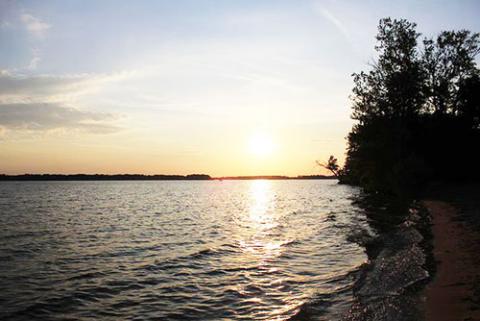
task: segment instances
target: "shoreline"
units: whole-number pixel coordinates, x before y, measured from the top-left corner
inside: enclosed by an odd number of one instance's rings
[[[425,289],[425,321],[446,321],[457,320],[461,321],[480,320],[480,304],[479,300],[480,294],[480,260],[479,256],[480,250],[480,236],[478,232],[468,226],[460,216],[459,210],[449,202],[428,199],[422,202],[431,215],[432,221],[431,229],[433,236],[432,242],[436,268],[436,272],[433,278],[427,285]]]
[[[430,277],[430,258],[428,254],[429,234],[429,214],[419,203],[413,203],[401,223],[392,222],[389,228],[379,233],[365,245],[369,261],[360,269],[360,273],[353,287],[354,303],[341,321],[382,321],[386,320],[413,321],[423,320],[422,296],[424,287],[428,282]]]
[[[480,319],[480,209],[477,197],[478,187],[472,186],[459,188],[458,186],[448,190],[444,190],[420,201],[412,204],[402,223],[393,225],[373,239],[367,247],[369,261],[362,269],[354,287],[355,302],[342,321],[372,321],[389,320],[416,321],[420,320],[431,321],[475,321]]]

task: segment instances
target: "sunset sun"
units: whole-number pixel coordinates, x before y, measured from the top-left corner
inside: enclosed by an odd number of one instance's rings
[[[266,157],[271,155],[275,150],[276,146],[271,136],[265,133],[255,133],[249,137],[248,142],[248,152],[252,155],[259,157]]]

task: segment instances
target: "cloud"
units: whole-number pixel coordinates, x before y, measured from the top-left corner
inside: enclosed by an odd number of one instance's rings
[[[108,133],[117,131],[119,128],[105,122],[113,120],[117,118],[112,114],[84,111],[72,107],[55,104],[24,103],[22,104],[0,104],[0,126],[6,129],[25,130],[40,130],[65,129],[78,129],[96,133]]]
[[[38,49],[33,49],[32,52],[32,59],[31,59],[29,64],[27,67],[27,69],[31,70],[35,70],[36,69],[38,64],[41,60],[40,54]]]
[[[317,6],[316,9],[321,15],[336,27],[343,36],[348,40],[352,39],[350,33],[342,21],[335,15],[329,10],[326,8],[321,6]]]
[[[81,95],[99,90],[102,85],[106,83],[123,79],[131,74],[126,72],[110,74],[85,74],[63,75],[27,75],[13,74],[4,70],[0,70],[0,103],[47,102],[54,102],[69,101]]]
[[[47,30],[51,28],[51,25],[32,15],[27,13],[24,13],[20,15],[20,19],[22,23],[23,23],[25,27],[31,34],[35,36],[40,37],[44,36]]]
[[[63,75],[59,76],[49,75],[43,75],[29,76],[12,74],[7,71],[0,70],[0,127],[9,130],[24,130],[45,131],[58,129],[81,130],[96,133],[110,133],[121,129],[111,123],[119,118],[112,114],[98,112],[81,109],[76,106],[77,97],[86,93],[99,89],[101,84],[125,77],[125,73],[106,75],[93,75],[89,74],[77,75]]]
[[[7,29],[11,27],[13,25],[8,21],[0,21],[0,29]]]

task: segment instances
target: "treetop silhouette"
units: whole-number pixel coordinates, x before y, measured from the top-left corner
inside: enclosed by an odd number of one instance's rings
[[[427,182],[440,179],[455,180],[480,179],[479,160],[476,149],[480,144],[480,73],[474,57],[480,52],[479,34],[466,30],[441,32],[436,38],[425,38],[419,43],[420,34],[416,29],[416,24],[403,19],[380,19],[375,49],[378,53],[378,58],[368,72],[353,73],[354,86],[352,93],[352,117],[356,122],[348,136],[348,146],[345,167],[339,173],[342,182],[361,185],[367,189],[395,193],[412,192]]]

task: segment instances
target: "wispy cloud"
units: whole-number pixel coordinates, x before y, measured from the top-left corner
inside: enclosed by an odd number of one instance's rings
[[[76,107],[76,97],[91,91],[98,90],[103,83],[120,79],[127,77],[125,73],[106,75],[67,75],[59,76],[47,75],[29,76],[12,74],[7,71],[0,71],[0,127],[7,130],[27,130],[44,131],[60,129],[87,131],[93,133],[109,133],[121,129],[113,123],[118,117],[115,115]]]
[[[20,15],[20,19],[23,24],[28,31],[33,35],[39,37],[40,37],[44,36],[47,30],[51,28],[51,25],[45,22],[39,18],[27,13],[24,13]]]
[[[0,29],[7,29],[11,27],[13,25],[8,21],[0,21]]]
[[[315,7],[322,17],[323,17],[335,26],[342,35],[349,40],[350,40],[351,36],[349,31],[346,27],[344,23],[333,13],[324,6],[320,5],[318,5]]]
[[[35,70],[37,68],[38,64],[41,60],[40,53],[38,49],[32,49],[32,57],[27,67],[27,69],[31,70]]]
[[[29,75],[13,74],[5,70],[0,72],[0,103],[44,102],[53,102],[70,101],[79,96],[99,90],[103,84],[124,79],[132,73],[128,72],[124,72],[108,74],[83,74],[51,75]]]
[[[119,128],[109,123],[109,122],[117,118],[114,115],[106,113],[102,113],[80,110],[76,108],[53,103],[48,104],[34,103],[25,103],[21,104],[0,104],[0,126],[7,129],[25,130],[49,130],[62,128],[65,129],[77,129],[95,133],[108,133],[117,131]]]

